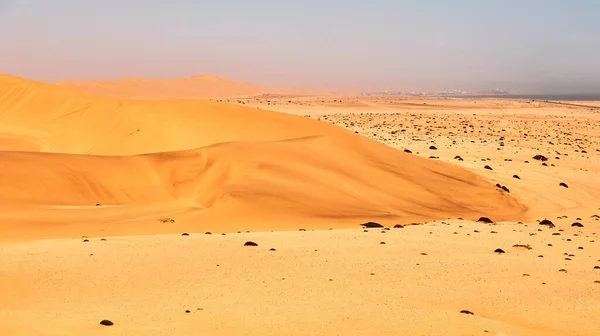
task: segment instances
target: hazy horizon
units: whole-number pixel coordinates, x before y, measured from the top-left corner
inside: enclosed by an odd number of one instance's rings
[[[448,89],[487,90],[497,88],[537,93],[600,93],[600,23],[597,19],[600,3],[592,0],[477,1],[473,0],[439,1],[408,1],[376,0],[361,2],[334,0],[291,2],[267,0],[251,2],[232,0],[215,2],[195,1],[116,1],[88,2],[72,0],[39,1],[27,0],[0,0],[0,37],[4,49],[0,56],[0,72],[48,82],[60,80],[115,79],[127,77],[174,78],[206,73],[259,84],[270,85],[369,90],[437,90]]]

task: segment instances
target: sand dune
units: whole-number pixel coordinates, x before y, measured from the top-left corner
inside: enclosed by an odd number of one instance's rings
[[[598,335],[599,248],[597,230],[600,214],[598,115],[592,111],[520,101],[478,100],[399,100],[349,97],[246,100],[246,106],[194,100],[131,100],[97,96],[0,74],[0,335],[11,335],[291,335]],[[399,223],[419,223],[406,227],[363,230],[358,224],[371,220],[390,226]],[[470,221],[486,215],[498,223],[486,224]],[[547,166],[531,158],[538,153],[548,156]],[[534,222],[549,217],[555,229]],[[265,111],[264,107],[312,117]],[[115,324],[108,327],[98,324],[106,318]],[[247,240],[259,246],[244,247]]]
[[[11,232],[20,237],[31,235],[30,226],[44,223],[80,224],[84,218],[91,225],[69,232],[75,235],[104,230],[105,234],[136,233],[172,233],[184,230],[198,231],[217,227],[226,232],[247,227],[254,229],[296,229],[300,226],[318,228],[355,226],[361,221],[383,219],[402,223],[461,216],[474,219],[485,215],[499,221],[518,220],[526,217],[526,208],[483,178],[460,167],[430,160],[398,151],[333,125],[301,117],[214,102],[127,100],[94,97],[55,86],[4,76],[0,88],[0,121],[13,137],[23,136],[22,142],[4,141],[0,158],[3,164],[0,174],[0,201],[6,209],[0,218],[10,218]],[[65,234],[49,225],[35,230],[37,237],[61,236]],[[165,226],[155,221],[175,211],[177,225]],[[19,152],[26,144],[48,153]],[[56,206],[84,206],[92,209],[56,210]],[[127,206],[117,210],[109,205]]]
[[[137,100],[113,99],[84,94],[67,89],[5,75],[0,76],[0,150],[12,150],[24,148],[39,148],[40,151],[76,154],[122,155],[193,149],[223,142],[244,141],[271,141],[327,134],[342,131],[325,123],[318,123],[299,117],[208,101],[186,100]]]
[[[201,74],[192,77],[165,79],[155,78],[124,78],[112,80],[92,80],[76,81],[68,80],[55,82],[56,85],[88,93],[102,96],[123,98],[140,99],[146,98],[151,99],[199,99],[255,96],[269,93],[279,94],[305,93],[309,91],[301,89],[287,89],[264,86],[233,80],[225,77]]]

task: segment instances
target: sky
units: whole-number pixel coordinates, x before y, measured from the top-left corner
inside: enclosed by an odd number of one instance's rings
[[[498,88],[538,93],[600,93],[600,0],[362,0],[188,0],[0,0],[0,72],[48,82],[59,80],[110,79],[129,77],[175,78],[207,73],[260,84],[372,90],[420,90],[425,91],[451,89],[482,90]]]

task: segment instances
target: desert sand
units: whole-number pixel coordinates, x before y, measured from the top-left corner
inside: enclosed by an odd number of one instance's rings
[[[8,335],[515,335],[596,335],[600,333],[600,244],[597,236],[600,214],[600,110],[520,100],[363,97],[248,97],[217,101],[116,98],[0,74],[0,331]],[[361,228],[364,222],[380,222],[381,228]],[[111,327],[98,324],[105,319],[115,322]],[[476,222],[486,216],[494,223]],[[553,224],[539,225],[544,218]],[[249,240],[258,246],[244,246]]]
[[[294,87],[275,87],[263,85],[259,85],[231,79],[226,77],[207,74],[200,74],[195,76],[180,78],[143,78],[129,77],[118,79],[74,81],[70,80],[58,81],[54,83],[56,85],[92,94],[108,97],[138,99],[196,99],[237,98],[268,94],[291,94],[295,95],[322,92],[322,90],[310,90],[306,88]]]

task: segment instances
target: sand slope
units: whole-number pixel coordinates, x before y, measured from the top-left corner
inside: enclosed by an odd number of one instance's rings
[[[142,98],[161,99],[177,99],[188,98],[200,99],[213,98],[244,97],[272,93],[286,93],[285,90],[238,81],[224,77],[205,74],[202,74],[190,77],[166,79],[154,78],[126,78],[111,80],[96,80],[74,81],[68,80],[55,82],[56,85],[84,92],[102,96],[138,99]]]
[[[4,228],[9,227],[16,237],[36,237],[69,236],[101,231],[107,234],[136,233],[169,233],[220,228],[224,231],[243,229],[296,229],[300,227],[324,228],[354,226],[364,220],[381,220],[407,222],[461,216],[474,219],[484,215],[499,221],[523,219],[526,208],[478,175],[456,166],[430,160],[398,151],[333,125],[301,117],[213,102],[126,100],[93,97],[55,86],[4,76],[0,86],[0,118],[5,134],[16,140],[4,142],[0,156],[0,201]],[[9,151],[35,145],[44,153]],[[156,220],[166,216],[175,220],[174,224],[166,225]],[[44,223],[61,223],[65,231]]]

